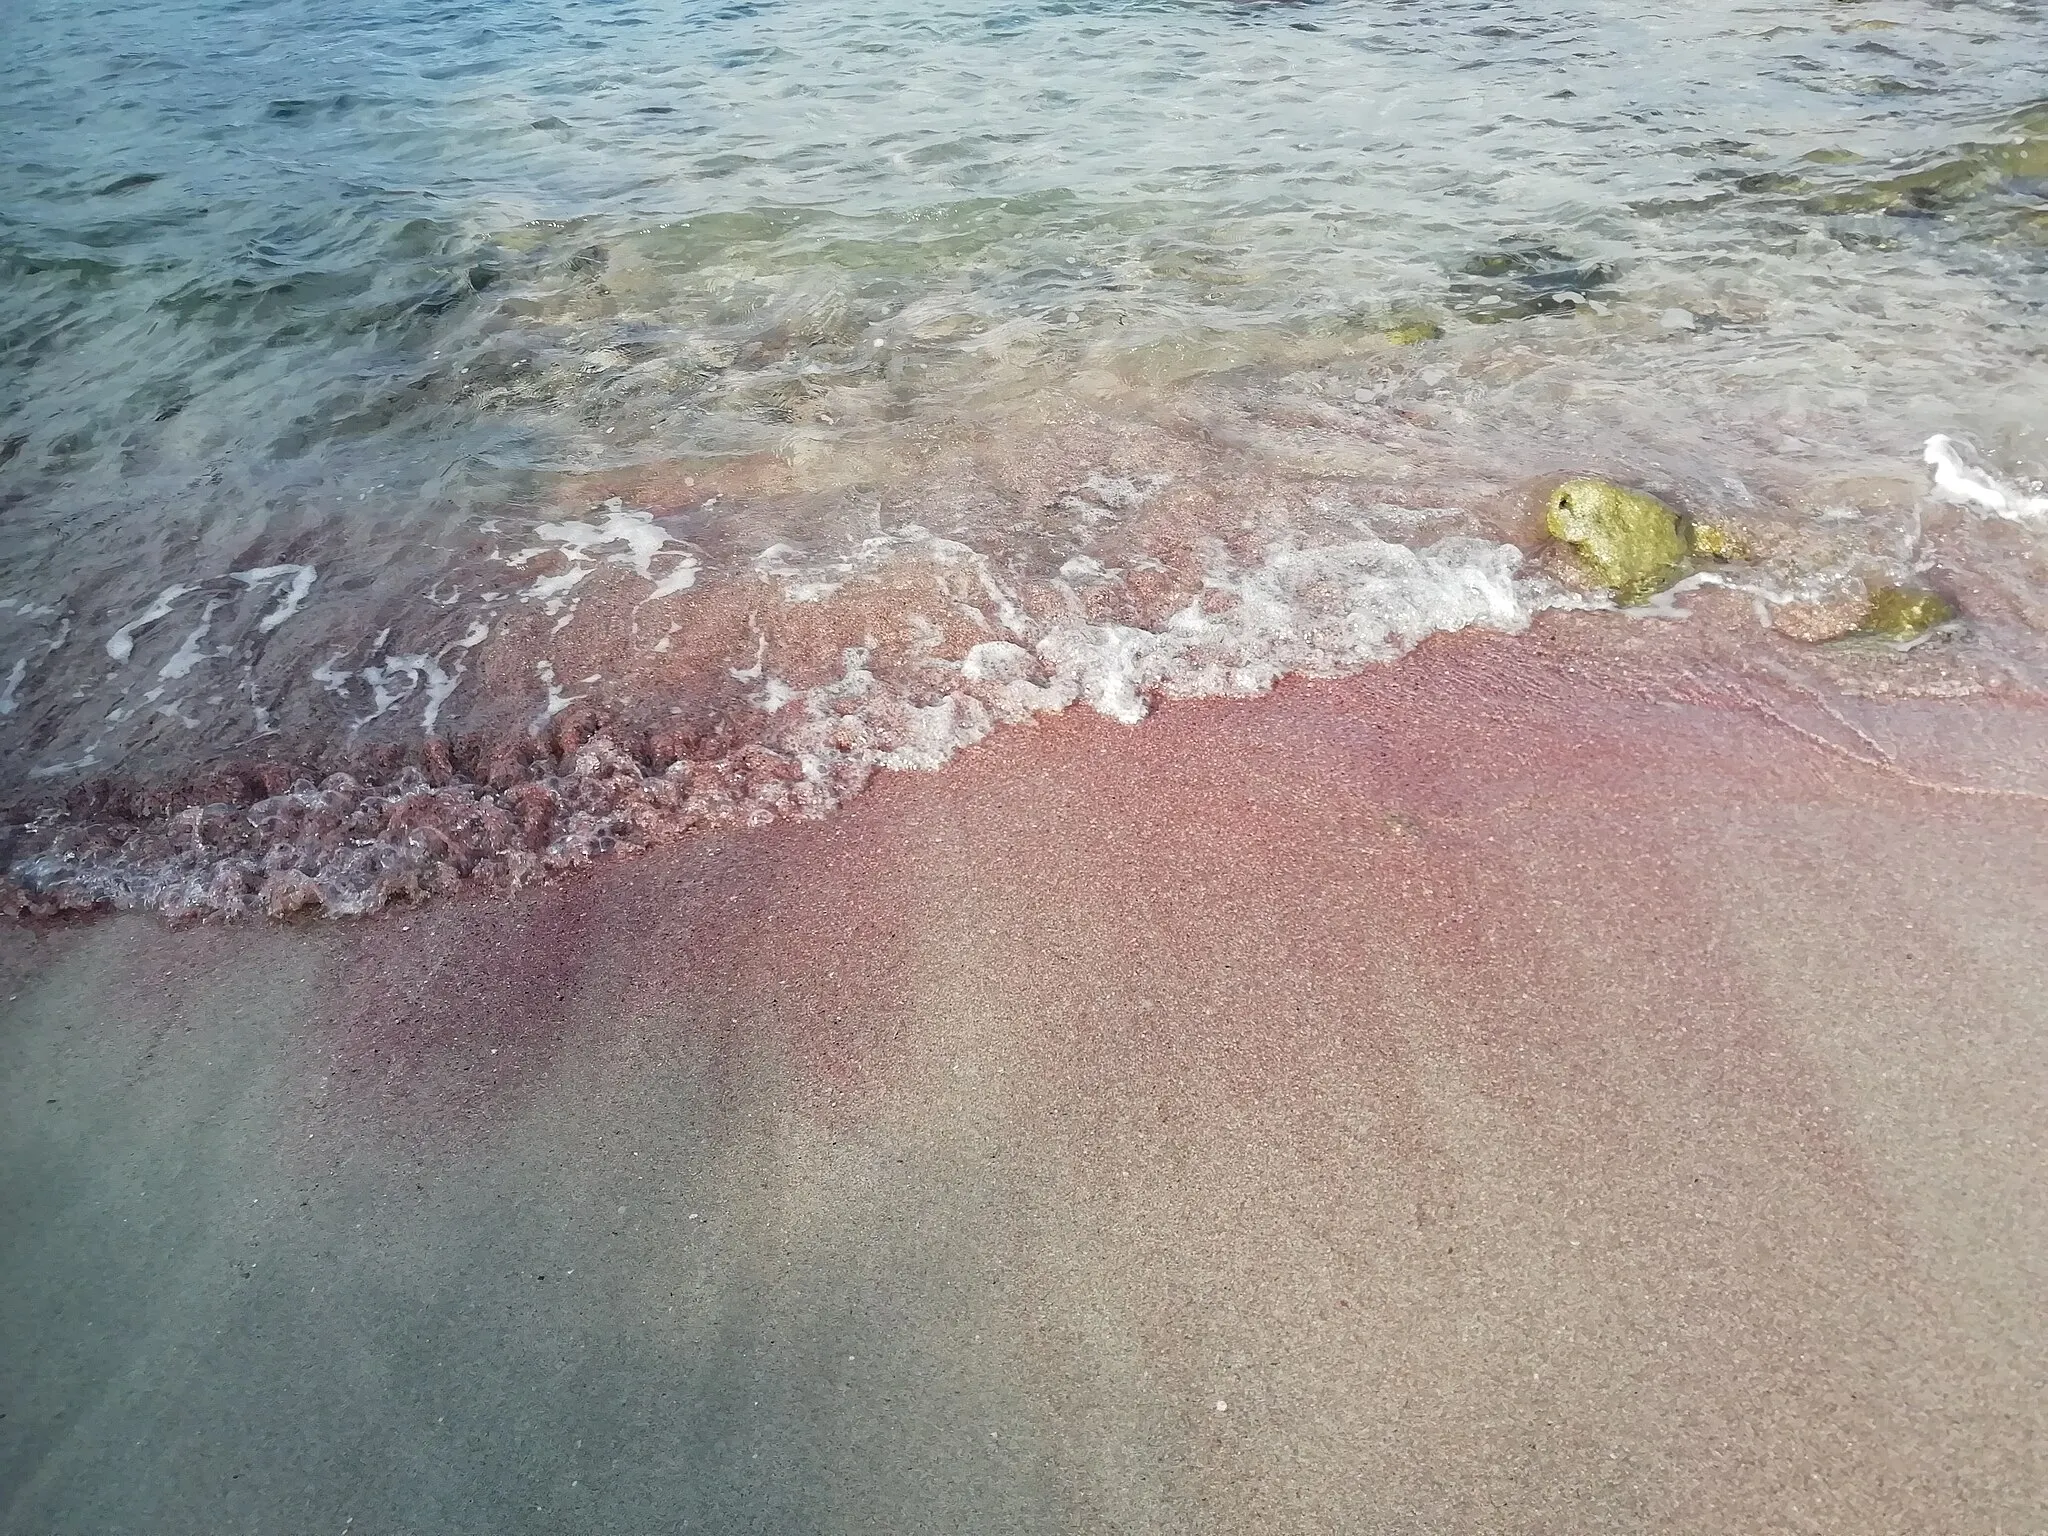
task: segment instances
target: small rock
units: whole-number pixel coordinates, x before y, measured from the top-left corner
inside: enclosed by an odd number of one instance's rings
[[[1818,643],[1841,638],[1858,630],[1869,610],[1869,598],[1860,595],[1824,601],[1787,603],[1776,605],[1771,612],[1772,627],[1790,638],[1807,643]]]
[[[1886,586],[1872,593],[1858,628],[1859,632],[1899,640],[1913,639],[1956,617],[1956,610],[1946,599],[1930,591]]]
[[[1441,339],[1443,332],[1441,326],[1433,321],[1418,318],[1402,321],[1390,326],[1384,333],[1387,339],[1396,345],[1407,346]]]
[[[1688,544],[1694,556],[1723,560],[1745,560],[1754,558],[1754,553],[1747,539],[1737,530],[1724,523],[1702,522],[1694,521],[1687,529]]]
[[[1789,637],[1807,643],[1818,643],[1856,636],[1878,637],[1896,641],[1912,640],[1957,616],[1953,605],[1934,592],[1888,586],[1871,591],[1815,602],[1781,604],[1772,611],[1772,627]]]

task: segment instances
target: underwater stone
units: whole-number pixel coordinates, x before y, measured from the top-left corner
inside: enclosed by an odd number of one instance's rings
[[[1820,601],[1792,602],[1775,605],[1771,611],[1771,624],[1774,629],[1790,638],[1804,643],[1815,644],[1840,639],[1857,631],[1868,612],[1868,599],[1860,594],[1853,597],[1841,597]]]
[[[1638,602],[1671,583],[1681,571],[1688,554],[1676,514],[1656,498],[1601,479],[1584,478],[1564,482],[1549,497],[1546,524],[1549,534],[1572,547],[1601,584],[1609,586],[1623,603]]]
[[[1603,263],[1577,261],[1554,247],[1538,246],[1494,250],[1469,259],[1451,284],[1451,310],[1475,324],[1495,324],[1541,316],[1577,315],[1592,302],[1617,299],[1618,269]]]
[[[1957,617],[1953,605],[1934,592],[1886,586],[1873,592],[1858,628],[1859,632],[1900,640],[1913,639]]]
[[[1387,339],[1397,345],[1406,346],[1440,339],[1443,334],[1442,328],[1434,322],[1426,319],[1410,319],[1391,325],[1384,333]]]
[[[1739,532],[1725,524],[1694,521],[1687,528],[1687,541],[1693,556],[1722,560],[1746,560],[1754,557],[1750,544]]]
[[[1956,617],[1954,606],[1937,594],[1928,591],[1887,586],[1866,593],[1844,594],[1822,601],[1795,602],[1776,605],[1772,611],[1772,626],[1779,632],[1804,643],[1821,643],[1860,636],[1909,641]]]

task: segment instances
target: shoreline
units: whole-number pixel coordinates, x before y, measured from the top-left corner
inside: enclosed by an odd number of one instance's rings
[[[1729,707],[1623,658],[1474,633],[1433,639],[1399,663],[1242,702],[1168,703],[1135,732],[1078,709],[1002,732],[935,774],[887,774],[826,820],[703,835],[515,893],[467,893],[365,922],[170,926],[143,915],[0,929],[6,1192],[0,1530],[182,1527],[904,1529],[2013,1530],[2048,1496],[2041,1369],[2048,1067],[2037,948],[2048,804],[2027,771],[2048,733],[2032,701],[1913,700],[1870,719]]]
[[[31,815],[25,801],[0,822],[0,919],[145,909],[171,920],[367,916],[466,891],[512,889],[709,833],[830,817],[883,773],[939,770],[996,735],[1077,709],[1137,727],[1162,703],[1265,699],[1278,687],[1407,665],[1416,648],[1474,632],[1513,637],[1532,665],[1603,674],[1642,697],[1758,709],[1855,760],[1885,761],[1888,750],[1848,717],[1871,708],[1894,720],[1940,698],[1979,697],[1995,713],[2043,706],[2030,672],[1964,620],[1908,641],[1854,624],[1872,598],[1789,605],[1793,618],[1764,620],[1757,588],[1704,565],[1636,611],[1589,604],[1511,546],[1451,536],[1419,549],[1372,538],[1309,553],[1270,551],[1275,589],[1238,592],[1239,605],[1211,615],[1188,603],[1142,627],[1074,620],[1047,628],[1032,649],[1011,640],[955,636],[962,657],[900,672],[873,660],[875,630],[900,594],[872,593],[851,614],[871,621],[862,646],[843,625],[837,663],[789,681],[756,665],[729,671],[729,682],[757,691],[706,719],[662,717],[656,695],[616,706],[574,698],[517,728],[390,741],[331,757],[222,755],[175,779],[89,778]],[[2048,772],[2020,774],[2030,794],[2048,794]],[[1778,712],[1817,714],[1818,735]],[[699,656],[690,665],[710,676],[722,669]],[[1288,622],[1272,611],[1284,588]]]

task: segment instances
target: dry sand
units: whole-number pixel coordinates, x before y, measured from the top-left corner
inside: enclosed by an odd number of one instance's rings
[[[2028,1532],[2048,1529],[2048,1001],[2041,950],[2048,805],[2021,781],[2048,744],[2038,708],[1980,701],[1890,707],[1858,721],[1637,688],[1536,641],[1457,638],[1349,683],[1292,685],[1257,703],[1170,706],[1136,732],[1079,713],[1003,736],[937,775],[891,776],[830,822],[707,839],[521,894],[457,900],[368,922],[174,930],[141,918],[0,934],[0,1527],[9,1532]]]

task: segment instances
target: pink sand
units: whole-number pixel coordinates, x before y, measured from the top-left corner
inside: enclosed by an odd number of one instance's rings
[[[2048,746],[2039,709],[1985,700],[1899,706],[1864,734],[1574,661],[1540,641],[1436,641],[1407,663],[1245,704],[1169,705],[1135,732],[1079,713],[1006,734],[939,774],[891,776],[830,821],[702,840],[544,888],[354,922],[173,931],[142,918],[13,930],[0,937],[0,1191],[0,1529],[374,1530],[2026,1532],[2048,1511],[2048,1016],[2041,952],[2048,805],[2014,773]]]

